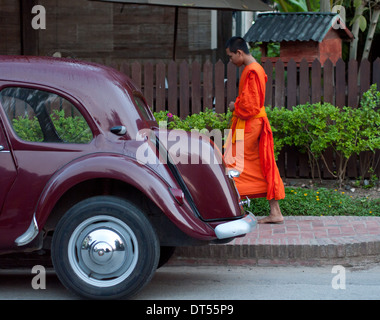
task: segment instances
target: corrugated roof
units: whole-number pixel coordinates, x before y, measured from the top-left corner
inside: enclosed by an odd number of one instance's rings
[[[265,13],[259,14],[256,21],[244,36],[244,39],[248,42],[270,42],[293,41],[314,41],[321,42],[337,19],[339,19],[339,15],[335,13],[307,12],[303,13],[298,12],[296,13]],[[337,31],[342,31],[342,38],[351,39],[352,35],[346,27],[345,29],[337,29]]]

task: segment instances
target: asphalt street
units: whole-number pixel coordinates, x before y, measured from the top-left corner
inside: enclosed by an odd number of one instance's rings
[[[152,281],[136,296],[132,298],[136,300],[278,300],[380,300],[380,266],[373,265],[360,268],[344,268],[337,265],[334,271],[333,266],[315,267],[280,267],[232,266],[169,266],[158,269]],[[79,298],[66,290],[60,283],[53,271],[47,270],[43,288],[36,289],[36,285],[41,284],[40,278],[36,283],[36,273],[32,273],[31,270],[0,270],[0,300],[73,300]]]

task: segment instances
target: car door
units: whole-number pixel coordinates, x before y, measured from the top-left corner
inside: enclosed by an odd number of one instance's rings
[[[4,131],[9,139],[9,143],[12,147],[12,154],[3,154],[8,157],[7,169],[3,169],[8,177],[8,183],[1,187],[2,211],[0,215],[0,250],[7,248],[14,243],[15,238],[23,234],[30,224],[41,194],[47,183],[56,172],[72,161],[87,154],[94,152],[93,135],[88,123],[74,104],[61,94],[42,88],[35,88],[19,85],[0,87],[0,106]],[[17,175],[12,177],[10,171],[15,175],[15,165],[11,163],[12,155],[17,166]],[[7,191],[6,201],[3,199]]]
[[[16,178],[17,172],[13,157],[7,141],[2,123],[2,119],[0,117],[0,178],[0,213],[7,195],[8,191]]]

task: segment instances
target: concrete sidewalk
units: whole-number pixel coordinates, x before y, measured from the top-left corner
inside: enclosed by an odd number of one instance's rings
[[[221,245],[212,245],[197,247],[179,247],[169,263],[173,265],[271,265],[332,265],[339,264],[347,266],[356,266],[380,261],[380,217],[363,217],[343,216],[311,217],[307,216],[301,217],[290,216],[285,218],[284,224],[258,224],[256,230],[241,238],[237,238],[227,244]]]

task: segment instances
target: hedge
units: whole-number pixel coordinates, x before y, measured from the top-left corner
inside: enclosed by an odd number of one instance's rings
[[[378,164],[380,156],[376,154],[376,150],[380,149],[380,93],[373,84],[368,91],[364,93],[358,108],[344,107],[340,108],[328,103],[319,103],[298,105],[291,109],[266,107],[266,111],[273,130],[276,157],[284,146],[294,146],[301,152],[307,152],[309,159],[309,164],[312,170],[316,167],[320,177],[321,171],[319,165],[321,159],[325,167],[338,182],[340,187],[345,179],[349,157],[353,155],[358,155],[362,152],[368,152],[367,162],[363,171],[363,176],[374,170]],[[155,112],[156,121],[167,121],[169,129],[196,130],[211,130],[218,129],[223,131],[228,129],[231,116],[231,112],[220,114],[215,113],[211,109],[207,109],[203,112],[190,115],[183,119],[166,111]],[[337,161],[335,167],[325,159],[324,153],[329,148],[333,149],[337,156]]]

